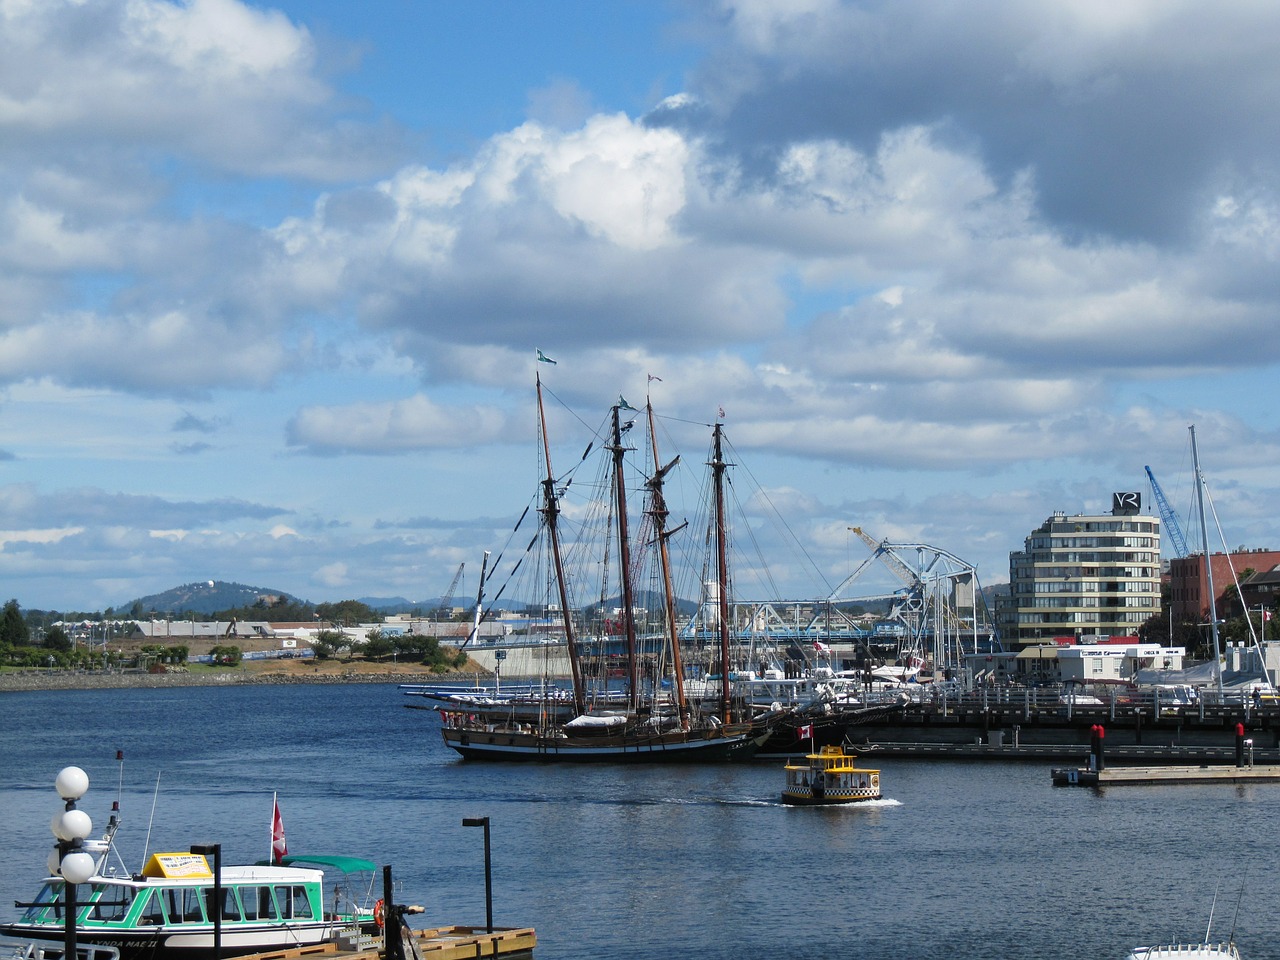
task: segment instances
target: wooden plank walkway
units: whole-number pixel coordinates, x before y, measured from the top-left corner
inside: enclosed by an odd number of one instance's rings
[[[412,946],[413,954],[425,960],[470,960],[474,958],[497,957],[514,960],[531,957],[536,944],[536,934],[534,928],[497,928],[491,933],[482,928],[462,926],[449,926],[412,931],[411,941],[406,941],[406,951]],[[312,946],[254,954],[237,960],[378,960],[383,954],[379,947],[357,950],[345,950],[333,942]]]
[[[1115,767],[1107,766],[1101,771],[1084,768],[1056,769],[1051,772],[1053,785],[1099,787],[1135,785],[1227,783],[1269,783],[1280,782],[1280,766],[1203,766]]]

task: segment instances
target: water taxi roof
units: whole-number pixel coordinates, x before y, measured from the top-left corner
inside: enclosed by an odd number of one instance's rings
[[[374,872],[378,871],[378,865],[371,861],[350,856],[338,855],[287,855],[280,860],[282,865],[331,867],[345,873]]]

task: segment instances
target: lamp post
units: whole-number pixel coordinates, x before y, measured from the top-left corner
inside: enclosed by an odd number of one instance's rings
[[[222,952],[221,922],[224,910],[223,895],[221,880],[221,843],[202,845],[191,845],[188,851],[193,854],[213,857],[214,887],[213,923],[214,933],[214,960],[221,960]]]
[[[50,872],[63,877],[65,929],[64,960],[76,960],[76,923],[78,918],[77,885],[88,881],[94,874],[96,867],[93,857],[82,849],[83,842],[92,831],[92,822],[87,814],[76,808],[76,801],[82,797],[88,789],[89,781],[87,774],[80,767],[69,766],[58,773],[54,786],[65,805],[64,812],[53,815],[51,829],[57,841],[48,861]]]
[[[490,841],[490,820],[488,816],[475,818],[464,818],[461,823],[465,827],[483,827],[484,835],[485,892],[486,904],[486,932],[493,933],[492,891]]]

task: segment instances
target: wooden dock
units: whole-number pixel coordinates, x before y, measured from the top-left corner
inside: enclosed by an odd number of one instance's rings
[[[537,942],[534,928],[497,928],[488,933],[483,927],[449,926],[438,928],[415,930],[405,940],[406,957],[412,960],[472,960],[476,958],[500,957],[506,960],[525,960],[532,957]],[[364,949],[345,949],[334,942],[312,946],[254,954],[237,960],[380,960],[385,954],[380,947],[374,946]]]
[[[1142,767],[1136,766],[1106,767],[1100,771],[1087,767],[1052,770],[1052,781],[1055,786],[1074,786],[1101,787],[1129,785],[1193,784],[1216,783],[1263,783],[1280,782],[1280,765],[1254,766],[1201,765],[1197,766],[1176,766]]]

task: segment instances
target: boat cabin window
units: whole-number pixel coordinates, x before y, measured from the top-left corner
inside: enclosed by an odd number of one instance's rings
[[[60,897],[62,884],[60,880],[57,884],[45,884],[38,893],[31,906],[27,908],[23,916],[23,921],[34,921],[42,918],[47,910],[52,917],[61,918]]]
[[[161,891],[146,890],[139,894],[144,903],[139,909],[138,924],[143,925],[163,925],[166,921],[163,909]]]
[[[222,899],[221,908],[221,916],[224,921],[241,921],[240,908],[236,898],[234,889],[225,887],[220,890]],[[214,889],[210,888],[205,890],[206,901],[205,905],[206,913],[211,918],[219,913],[219,907]]]
[[[161,891],[164,902],[165,910],[168,915],[170,923],[185,923],[204,922],[205,917],[201,902],[200,889],[195,887],[184,887],[182,888],[171,888]]]
[[[240,899],[243,909],[243,913],[246,920],[275,920],[281,918],[272,895],[272,888],[268,886],[246,886],[239,888]]]
[[[123,921],[131,908],[134,898],[134,891],[132,887],[113,885],[95,884],[89,898],[92,902],[92,907],[88,914],[88,920],[102,922],[116,922]]]
[[[277,901],[284,919],[309,919],[314,916],[305,886],[278,886],[274,888]]]

